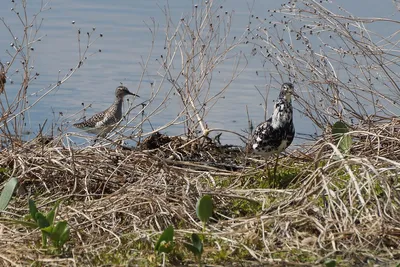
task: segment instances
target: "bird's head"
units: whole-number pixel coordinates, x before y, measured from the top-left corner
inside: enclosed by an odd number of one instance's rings
[[[130,92],[127,87],[121,85],[116,88],[115,95],[118,98],[122,98],[127,95],[132,95],[138,97],[139,97],[139,96],[135,94]]]
[[[294,87],[292,83],[284,83],[283,85],[282,83],[281,92],[280,90],[279,98],[284,99],[288,101],[291,101],[291,96],[295,96]]]

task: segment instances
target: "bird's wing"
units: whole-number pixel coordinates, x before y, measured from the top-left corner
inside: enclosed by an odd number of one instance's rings
[[[295,129],[293,123],[290,124],[290,129],[287,134],[287,138],[288,142],[287,141],[287,146],[291,146],[290,145],[292,142],[294,138],[295,134]]]
[[[271,126],[272,118],[269,118],[267,121],[262,123],[257,126],[253,135],[250,146],[256,150],[261,150],[267,152],[272,152],[278,148],[283,140],[287,139],[287,145],[288,147],[293,140],[294,136],[294,128],[292,124],[288,127],[289,131],[285,131],[284,128],[280,127],[275,129]]]
[[[98,127],[107,126],[111,126],[119,122],[119,120],[116,114],[115,115],[117,107],[113,106],[112,106],[105,111],[104,111],[102,115],[102,119],[100,120],[96,126]]]
[[[251,145],[253,149],[257,150],[261,149],[266,151],[273,150],[274,146],[275,145],[279,145],[280,143],[279,136],[277,133],[278,132],[271,127],[272,118],[269,118],[268,120],[258,125],[255,130],[251,141]]]
[[[77,128],[94,128],[98,122],[102,121],[104,118],[105,114],[107,110],[106,110],[99,113],[95,114],[91,117],[88,119],[78,123],[72,124]]]

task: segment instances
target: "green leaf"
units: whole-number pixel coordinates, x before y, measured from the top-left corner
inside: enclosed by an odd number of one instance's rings
[[[337,121],[332,127],[332,133],[334,137],[336,142],[338,142],[341,136],[344,134],[349,132],[347,125],[343,122],[341,121]]]
[[[203,244],[200,238],[197,234],[193,233],[191,236],[192,244],[185,242],[184,241],[184,246],[190,251],[197,257],[200,258],[203,252]]]
[[[38,212],[37,212],[35,217],[36,219],[36,221],[40,229],[45,228],[49,226],[50,226],[50,224],[46,218],[42,213]]]
[[[68,225],[66,225],[66,226],[63,230],[60,237],[60,246],[63,246],[69,239],[70,234],[70,230]]]
[[[69,238],[69,229],[68,225],[66,221],[59,221],[55,226],[51,226],[44,228],[40,229],[48,236],[49,236],[53,243],[55,247],[59,248],[60,249]]]
[[[155,246],[155,250],[159,253],[161,252],[168,253],[173,249],[173,243],[174,229],[172,225],[170,225],[165,229],[159,238]]]
[[[193,233],[192,233],[191,237],[193,246],[196,247],[200,255],[203,253],[203,244],[200,238],[197,234]]]
[[[30,198],[28,202],[30,214],[32,218],[36,223],[37,221],[36,215],[38,212],[38,210],[36,206],[34,201],[31,199]]]
[[[324,263],[325,266],[328,267],[335,267],[336,265],[336,260],[332,259],[327,259]]]
[[[352,139],[350,135],[349,134],[345,134],[341,139],[339,142],[338,146],[339,150],[341,150],[342,153],[347,154],[349,153],[352,145]]]
[[[196,205],[196,213],[199,219],[204,223],[205,223],[208,221],[212,214],[213,210],[213,203],[212,199],[209,195],[205,195],[200,199],[199,199]]]
[[[68,225],[66,221],[61,221],[57,223],[54,229],[53,234],[56,236],[61,237],[64,232],[68,229]]]
[[[51,226],[53,224],[56,212],[56,210],[58,207],[60,203],[60,201],[57,201],[50,212],[48,212],[48,214],[46,216],[47,219]]]
[[[200,257],[201,253],[197,250],[199,249],[193,245],[189,243],[183,242],[185,243],[183,243],[186,248],[193,253],[195,257]]]
[[[51,226],[41,228],[41,231],[45,233],[47,236],[51,236],[51,234],[52,234],[54,230],[54,226],[50,225]]]
[[[5,210],[9,203],[12,197],[12,195],[15,189],[18,182],[19,181],[15,178],[10,178],[5,184],[0,196],[0,211],[1,211]]]
[[[339,149],[342,153],[347,154],[349,153],[352,145],[352,139],[350,135],[348,134],[349,130],[347,126],[344,122],[340,121],[338,121],[333,125],[332,132],[333,135],[336,143]]]

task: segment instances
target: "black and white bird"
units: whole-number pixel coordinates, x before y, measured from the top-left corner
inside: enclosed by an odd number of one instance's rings
[[[82,129],[90,133],[96,134],[104,138],[115,126],[122,118],[122,110],[123,98],[128,95],[132,95],[136,97],[140,97],[135,94],[130,92],[127,87],[121,85],[116,88],[115,93],[115,99],[113,103],[110,107],[105,110],[94,115],[90,118],[81,122],[73,124],[76,128]]]
[[[277,155],[274,171],[274,177],[276,174],[276,170],[279,154],[287,148],[293,141],[295,134],[295,128],[293,122],[293,110],[291,98],[294,94],[294,86],[290,83],[283,83],[279,96],[274,106],[274,110],[272,116],[266,121],[258,125],[255,130],[250,142],[247,148],[249,152],[261,155],[266,158],[274,154]]]

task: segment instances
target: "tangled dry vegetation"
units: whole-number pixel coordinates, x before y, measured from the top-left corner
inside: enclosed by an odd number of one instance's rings
[[[196,199],[205,194],[211,194],[215,203],[213,219],[206,229],[205,261],[215,265],[269,263],[302,265],[323,263],[327,258],[341,259],[341,265],[350,265],[372,263],[388,263],[400,258],[400,218],[399,147],[392,144],[400,141],[397,119],[372,127],[354,129],[353,136],[356,141],[350,156],[341,155],[334,144],[321,140],[312,146],[293,151],[281,161],[279,177],[290,179],[288,183],[271,189],[261,167],[262,162],[248,157],[238,148],[222,147],[200,139],[186,146],[190,141],[157,135],[153,139],[151,150],[125,150],[117,148],[89,147],[79,150],[66,149],[57,139],[45,144],[35,140],[9,150],[2,150],[0,164],[4,173],[19,178],[20,185],[15,199],[1,218],[0,260],[3,265],[26,265],[39,261],[46,266],[87,266],[101,264],[155,264],[153,248],[159,232],[171,224],[176,227],[177,252],[169,256],[170,264],[193,262],[189,254],[181,255],[184,248],[179,246],[187,237],[188,233],[202,231],[195,214]],[[59,258],[47,255],[36,246],[40,233],[15,226],[11,220],[19,218],[27,213],[27,194],[36,200],[38,205],[44,208],[59,199],[63,200],[59,213],[60,218],[67,220],[72,229],[72,237],[67,246],[66,254]],[[224,168],[215,165],[235,166],[234,171]],[[183,160],[172,155],[187,155]],[[149,143],[143,142],[143,147],[148,147]],[[163,141],[155,142],[156,137]]]

